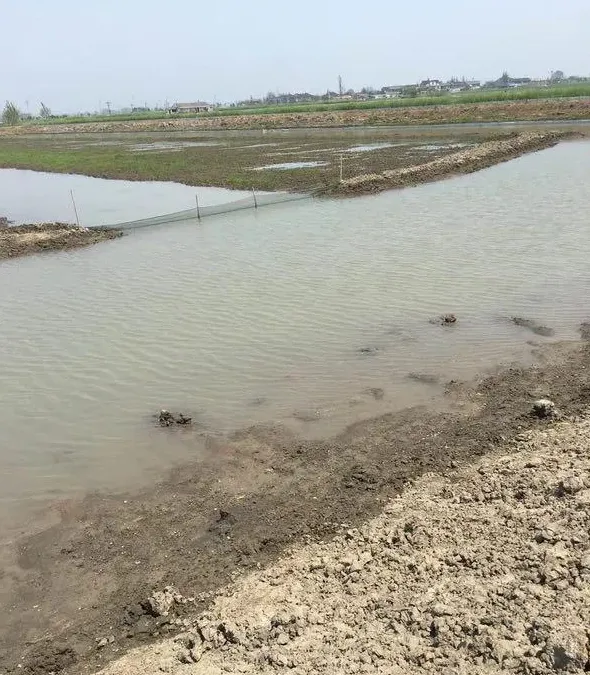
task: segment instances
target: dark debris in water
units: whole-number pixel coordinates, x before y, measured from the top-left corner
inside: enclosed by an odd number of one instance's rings
[[[454,325],[457,321],[456,315],[451,313],[447,313],[439,316],[435,318],[430,319],[430,323],[438,325],[447,326]]]
[[[513,324],[520,327],[525,328],[529,330],[535,334],[545,337],[550,337],[554,335],[555,331],[551,328],[540,324],[533,320],[525,318],[519,317],[512,317],[511,320]]]
[[[406,377],[409,379],[426,384],[433,385],[438,384],[439,380],[438,376],[431,374],[427,373],[415,372],[410,372]]]
[[[370,387],[365,390],[364,393],[370,395],[376,400],[380,400],[384,398],[384,396],[385,392],[384,392],[383,388],[377,387]]]
[[[192,424],[192,418],[184,415],[183,413],[174,414],[169,411],[162,409],[156,416],[157,422],[161,427],[182,426],[187,426]]]
[[[377,347],[373,346],[364,346],[357,349],[357,353],[363,355],[372,355],[376,354],[379,350]]]

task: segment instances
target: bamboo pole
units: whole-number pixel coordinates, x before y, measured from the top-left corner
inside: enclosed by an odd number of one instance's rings
[[[70,193],[73,206],[78,227],[80,227],[80,223],[77,209],[76,204],[74,197],[73,190],[70,190]]]

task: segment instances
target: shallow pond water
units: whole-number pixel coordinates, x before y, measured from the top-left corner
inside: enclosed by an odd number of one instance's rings
[[[211,217],[198,225],[193,221],[137,230],[124,238],[85,249],[18,259],[0,264],[0,429],[0,513],[4,516],[95,488],[120,489],[138,484],[174,464],[198,457],[204,434],[222,434],[252,423],[278,421],[306,436],[333,433],[352,421],[407,405],[436,402],[446,379],[467,377],[502,362],[529,359],[533,343],[576,337],[579,322],[588,319],[590,214],[590,144],[575,141],[470,175],[412,189],[349,200],[311,200]],[[190,431],[172,434],[153,426],[151,415],[162,407],[193,415],[198,424]],[[509,321],[510,316],[524,317],[554,329],[554,337],[543,337]],[[446,328],[428,321],[446,312],[456,313],[458,322]],[[20,176],[0,171],[0,195]],[[160,213],[167,209],[153,196]]]
[[[328,165],[330,163],[323,161],[297,161],[295,162],[289,162],[272,164],[253,168],[254,171],[271,170],[285,170],[316,167]]]
[[[195,147],[213,147],[222,145],[222,142],[208,141],[159,141],[157,142],[143,143],[132,145],[130,148],[131,151],[136,152],[164,151],[179,151],[186,148]]]
[[[378,142],[376,143],[354,146],[345,150],[345,152],[351,153],[362,152],[369,152],[382,149],[393,147],[408,145],[408,143],[398,143]]]
[[[92,178],[86,176],[5,169],[0,169],[0,214],[16,224],[55,221],[76,223],[76,216],[72,200],[73,194],[81,226],[113,225],[122,222],[135,220],[178,211],[195,207],[197,193],[200,206],[211,206],[233,201],[252,193],[212,187],[193,187],[171,182],[140,182]]]

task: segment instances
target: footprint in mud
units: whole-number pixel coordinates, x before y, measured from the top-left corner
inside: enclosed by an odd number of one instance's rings
[[[554,335],[555,331],[551,328],[538,323],[535,321],[530,319],[519,317],[511,317],[510,321],[515,325],[526,329],[532,332],[537,335],[545,337],[550,337]]]
[[[439,377],[435,375],[426,373],[415,372],[411,372],[406,376],[408,380],[409,379],[422,383],[431,385],[435,385],[439,383]]]

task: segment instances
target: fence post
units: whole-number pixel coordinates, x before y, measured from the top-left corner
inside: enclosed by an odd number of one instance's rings
[[[78,228],[80,225],[78,213],[74,197],[73,190],[70,190],[71,198],[75,214],[77,224]]]
[[[195,196],[196,200],[196,210],[197,218],[200,222],[201,217],[200,214],[200,210],[198,198],[198,194],[197,192]]]
[[[344,182],[343,181],[343,156],[341,153],[340,160],[340,183]]]
[[[258,208],[256,196],[254,188],[252,188],[252,192],[254,201],[254,208],[256,209]]]

